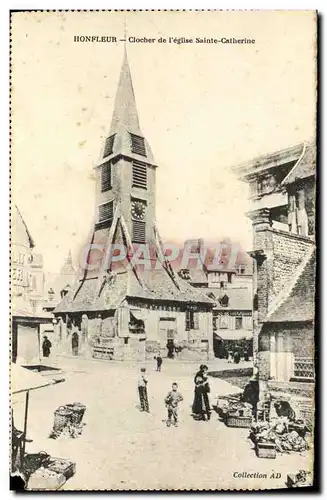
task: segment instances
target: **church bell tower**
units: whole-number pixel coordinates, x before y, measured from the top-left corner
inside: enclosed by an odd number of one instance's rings
[[[130,241],[134,244],[152,243],[154,235],[155,207],[155,188],[156,166],[151,149],[140,128],[130,70],[125,47],[123,62],[116,94],[112,119],[109,133],[104,143],[99,161],[96,167],[96,193],[95,242],[102,243],[107,240],[110,229],[114,235],[113,241],[117,243],[124,243],[123,232],[128,233]],[[115,228],[111,228],[119,216],[120,223]]]

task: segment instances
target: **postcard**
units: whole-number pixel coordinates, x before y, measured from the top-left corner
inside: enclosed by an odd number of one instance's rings
[[[315,367],[315,343],[316,218],[317,11],[23,11],[11,11],[11,424],[10,482],[28,491],[158,491],[280,490],[285,488],[314,487]]]

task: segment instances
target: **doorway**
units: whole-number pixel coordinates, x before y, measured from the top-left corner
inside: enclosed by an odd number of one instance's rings
[[[175,341],[177,336],[176,318],[170,318],[159,318],[159,335],[160,349],[167,353],[167,357],[174,358]]]

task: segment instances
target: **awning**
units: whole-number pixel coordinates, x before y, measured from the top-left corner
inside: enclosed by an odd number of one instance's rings
[[[14,309],[11,314],[12,320],[21,323],[25,323],[29,324],[33,323],[37,324],[52,323],[53,319],[53,314],[43,311],[35,314],[33,312],[22,309]]]
[[[214,334],[215,338],[219,338],[223,340],[241,340],[245,339],[248,340],[253,338],[253,332],[250,330],[240,330],[222,329],[217,330],[219,331],[214,332]]]
[[[143,311],[142,311],[139,309],[130,309],[131,320],[132,319],[134,319],[138,321],[144,321],[144,316]]]
[[[55,384],[57,381],[46,378],[39,374],[30,372],[29,370],[13,363],[11,365],[11,384],[12,394],[15,394],[32,390]]]

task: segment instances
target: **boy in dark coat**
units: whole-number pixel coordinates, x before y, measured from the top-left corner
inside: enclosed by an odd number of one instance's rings
[[[160,354],[156,356],[157,367],[157,371],[160,372],[161,372],[161,366],[163,361],[161,356],[160,355]]]

